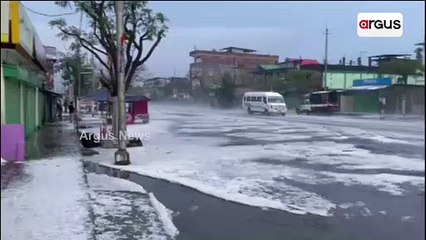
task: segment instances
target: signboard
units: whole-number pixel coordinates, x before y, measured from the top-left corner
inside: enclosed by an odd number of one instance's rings
[[[9,42],[9,35],[10,31],[9,27],[10,11],[10,6],[9,1],[1,1],[1,42]]]
[[[361,86],[388,86],[392,85],[392,79],[390,78],[377,78],[375,79],[365,79],[355,80],[353,81],[353,85],[354,87]]]
[[[35,30],[32,24],[30,19],[22,5],[20,5],[19,8],[19,16],[20,20],[19,27],[19,42],[22,47],[32,56],[33,55],[34,45],[33,41],[34,41]]]
[[[49,60],[56,60],[57,58],[57,51],[55,47],[49,46],[44,46],[44,47],[46,54],[46,58]]]
[[[33,37],[34,45],[34,50],[35,56],[34,54],[33,58],[38,60],[46,69],[47,65],[47,62],[46,53],[45,49],[36,32],[34,31]],[[31,55],[33,55],[32,53]],[[22,43],[22,40],[21,41]]]

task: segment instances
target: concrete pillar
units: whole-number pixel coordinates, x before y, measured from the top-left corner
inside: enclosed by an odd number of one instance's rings
[[[404,94],[402,97],[402,115],[405,116],[406,114],[406,97]]]
[[[5,107],[5,87],[3,71],[3,63],[1,63],[1,87],[0,85],[1,93],[1,124],[5,124],[6,122],[6,117],[5,112],[6,114]]]
[[[348,88],[347,87],[347,73],[345,70],[344,75],[344,89]]]
[[[36,129],[39,125],[39,102],[38,98],[39,92],[37,87],[35,90],[35,123]]]

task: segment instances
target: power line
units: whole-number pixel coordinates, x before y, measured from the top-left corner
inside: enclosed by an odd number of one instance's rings
[[[21,2],[22,6],[23,6],[29,11],[35,14],[41,15],[47,17],[57,17],[69,15],[73,15],[77,13],[77,12],[64,13],[60,14],[47,14],[36,11],[29,8],[23,4]]]

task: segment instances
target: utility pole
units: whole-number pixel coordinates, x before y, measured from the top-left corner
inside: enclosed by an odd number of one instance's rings
[[[325,36],[325,51],[324,68],[324,79],[323,81],[324,87],[323,87],[326,91],[327,87],[327,72],[328,56],[328,37],[329,33],[328,31],[328,27],[326,27]]]
[[[126,149],[127,137],[126,123],[126,119],[125,112],[126,114],[125,103],[125,87],[123,66],[124,62],[123,53],[124,36],[123,32],[124,26],[123,19],[123,15],[124,1],[115,1],[116,13],[116,24],[117,56],[117,60],[118,80],[117,78],[118,86],[118,108],[119,112],[118,119],[119,122],[118,127],[118,149],[115,153],[115,165],[130,165],[130,159],[129,154]]]

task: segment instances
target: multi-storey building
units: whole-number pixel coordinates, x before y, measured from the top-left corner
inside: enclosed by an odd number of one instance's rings
[[[274,64],[278,63],[279,55],[258,54],[255,50],[235,47],[228,47],[220,50],[195,50],[190,52],[189,55],[195,59],[190,65],[190,82],[191,80],[193,90],[197,89],[206,90],[210,88],[221,84],[224,78],[229,78],[236,84],[239,86],[246,86],[251,84],[254,80],[255,75],[251,73],[261,64]]]

